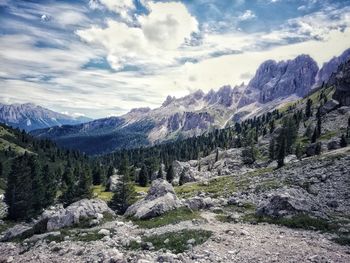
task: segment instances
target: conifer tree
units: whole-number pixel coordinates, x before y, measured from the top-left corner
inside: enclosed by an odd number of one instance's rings
[[[274,160],[275,158],[275,140],[273,137],[270,141],[269,148],[269,156],[270,160]]]
[[[45,200],[44,205],[45,207],[50,205],[54,203],[56,196],[57,190],[58,190],[56,178],[55,174],[52,171],[48,165],[45,165],[42,170],[42,179],[45,185],[45,192],[44,190],[45,196]]]
[[[107,181],[114,173],[114,167],[111,165],[110,165],[107,172]]]
[[[172,163],[168,168],[166,176],[166,180],[170,183],[172,183],[172,180],[173,182],[175,176],[173,168],[173,167]]]
[[[109,206],[113,209],[119,214],[124,214],[128,207],[135,202],[136,198],[136,192],[133,184],[130,180],[129,173],[129,169],[128,158],[125,154],[124,156],[119,169],[119,174],[121,174],[121,176],[120,180],[116,186],[112,199],[109,204]]]
[[[216,162],[218,162],[219,158],[219,149],[216,149],[215,163]]]
[[[4,171],[3,173],[4,167],[3,169],[3,164],[0,160],[0,178],[3,177]]]
[[[347,144],[347,140],[344,134],[342,134],[340,142],[340,147],[345,148],[343,147],[347,147],[348,143]]]
[[[277,159],[278,168],[280,168],[284,166],[284,160],[286,153],[286,140],[285,129],[283,128],[280,133],[277,139]]]
[[[302,146],[299,142],[296,146],[295,154],[297,158],[297,159],[301,160],[302,158],[303,153],[302,149]]]
[[[92,177],[93,185],[100,185],[102,182],[102,171],[100,166],[98,165],[97,164],[94,168],[92,173]]]
[[[162,179],[163,177],[162,163],[161,165],[160,163],[158,172],[157,177],[158,179]]]
[[[311,99],[308,99],[307,102],[305,110],[305,115],[307,119],[311,117],[312,115],[312,105],[313,103]]]
[[[185,182],[185,169],[183,169],[180,175],[179,180],[179,185],[182,186]]]
[[[138,184],[142,187],[143,187],[147,186],[148,180],[148,176],[147,167],[144,165],[143,165],[140,171],[138,180]]]
[[[8,179],[7,186],[5,194],[5,201],[8,206],[8,218],[14,220],[21,220],[30,218],[33,214],[33,205],[32,178],[32,174],[31,176],[32,169],[29,162],[29,157],[26,151],[24,155],[20,156],[13,160],[10,173]]]
[[[87,198],[91,198],[92,194],[92,188],[91,190],[92,181],[92,177],[90,168],[87,165],[81,168],[80,167],[78,174],[79,174],[78,193],[77,198],[80,199]]]

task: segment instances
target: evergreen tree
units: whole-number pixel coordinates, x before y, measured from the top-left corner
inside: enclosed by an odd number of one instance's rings
[[[133,204],[136,200],[136,192],[133,184],[130,180],[129,173],[128,159],[126,155],[124,155],[120,168],[119,172],[121,176],[120,180],[116,186],[116,190],[114,192],[112,199],[109,204],[109,206],[113,209],[119,214],[124,214],[128,207]]]
[[[100,166],[98,165],[96,165],[93,170],[92,175],[92,179],[93,185],[100,185],[102,182],[102,171]]]
[[[91,190],[92,182],[92,177],[90,168],[87,165],[79,169],[79,174],[78,193],[77,197],[80,199],[87,198],[89,198],[88,199],[92,197],[92,188]]]
[[[311,139],[311,143],[315,143],[316,142],[318,137],[319,137],[319,135],[317,127],[314,129],[314,131]]]
[[[275,140],[273,137],[270,141],[269,148],[269,156],[270,160],[274,160],[275,158]]]
[[[172,180],[173,182],[175,176],[174,172],[173,167],[171,164],[168,168],[166,176],[166,180],[170,183],[172,183]]]
[[[301,160],[302,158],[303,153],[302,146],[299,142],[296,146],[295,154],[298,159]]]
[[[47,164],[45,165],[42,170],[41,173],[42,173],[41,177],[43,181],[45,184],[44,197],[45,195],[44,207],[46,207],[54,203],[56,196],[57,191],[58,189],[56,179],[54,174]]]
[[[3,177],[4,172],[3,171],[3,165],[1,161],[0,162],[0,178]]]
[[[286,153],[286,140],[285,129],[283,128],[280,133],[277,139],[277,159],[278,168],[280,168],[284,166],[284,160]]]
[[[147,186],[148,180],[148,176],[147,167],[144,165],[143,165],[140,171],[138,180],[138,184],[142,187],[143,187]]]
[[[269,127],[270,125],[269,129],[271,135],[274,131],[275,129],[275,121],[273,120],[271,122],[270,120]]]
[[[31,172],[32,182],[32,190],[31,188],[33,198],[32,201],[33,214],[39,213],[42,209],[43,208],[47,206],[46,197],[45,195],[46,191],[46,187],[43,186],[48,182],[44,182],[44,179],[40,170],[40,168],[37,160],[35,157],[31,156],[30,158],[29,156],[29,164]]]
[[[185,169],[183,169],[180,175],[179,180],[179,185],[182,186],[185,182]]]
[[[217,148],[216,151],[215,161],[216,163],[219,159],[219,151]]]
[[[26,151],[24,155],[20,156],[13,160],[10,173],[8,177],[7,187],[5,194],[5,201],[8,206],[8,218],[14,220],[21,220],[30,218],[33,214],[33,202],[32,181],[31,168],[29,164],[29,157]]]
[[[348,143],[347,144],[347,140],[344,134],[341,136],[340,145],[340,147],[345,148],[343,147],[347,147]]]
[[[111,165],[110,165],[107,172],[107,181],[113,174],[114,176],[114,167]]]
[[[64,183],[65,185],[63,193],[60,199],[63,203],[66,206],[76,201],[75,198],[77,194],[76,183],[76,179],[73,173],[73,171],[72,167],[67,167],[64,173]]]
[[[158,172],[157,177],[158,179],[162,179],[163,177],[162,164],[161,165],[160,163]]]
[[[316,144],[315,153],[316,155],[320,155],[322,150],[322,146],[320,142]]]
[[[305,115],[307,118],[307,119],[311,117],[312,115],[312,105],[313,103],[311,99],[308,99],[307,102],[305,110]]]

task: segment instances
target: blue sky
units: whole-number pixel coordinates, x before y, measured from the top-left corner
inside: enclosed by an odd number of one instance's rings
[[[306,0],[188,0],[179,1],[112,0],[38,1],[0,0],[0,103],[33,102],[57,111],[77,115],[84,114],[95,118],[123,114],[132,108],[148,106],[158,107],[167,95],[182,96],[200,88],[205,91],[229,84],[234,86],[249,81],[260,63],[267,59],[291,59],[302,53],[310,54],[320,65],[350,47],[350,1]]]

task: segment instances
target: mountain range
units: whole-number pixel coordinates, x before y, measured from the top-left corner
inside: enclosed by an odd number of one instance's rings
[[[41,129],[56,126],[68,125],[73,125],[91,121],[91,119],[83,116],[75,117],[70,116],[65,114],[58,113],[53,111],[31,103],[19,104],[12,104],[8,105],[0,103],[0,122],[12,127],[26,130],[27,131],[31,131],[37,129]]]
[[[88,154],[99,154],[111,152],[117,149],[151,145],[167,141],[199,135],[216,128],[223,128],[236,122],[262,114],[305,96],[328,80],[341,64],[350,59],[350,48],[338,57],[333,58],[319,69],[317,64],[309,55],[301,55],[292,60],[280,61],[269,60],[261,64],[255,75],[247,85],[243,83],[237,86],[223,86],[216,91],[210,90],[207,94],[200,90],[181,98],[168,96],[161,106],[155,109],[145,108],[137,108],[119,117],[110,117],[76,125],[64,125],[32,131],[32,135],[43,138],[50,138],[62,146],[80,150]]]

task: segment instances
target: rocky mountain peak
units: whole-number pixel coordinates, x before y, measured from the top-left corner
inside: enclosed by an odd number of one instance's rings
[[[343,63],[344,63],[350,59],[350,48],[346,50],[338,57],[334,57],[328,62],[323,64],[322,68],[319,71],[316,77],[316,82],[315,86],[321,86],[322,84],[323,83],[328,81],[333,73],[337,71],[338,67]]]
[[[258,97],[259,102],[264,103],[271,101],[277,98],[285,97],[294,94],[301,97],[305,96],[310,90],[315,81],[315,77],[318,71],[317,63],[308,55],[301,55],[292,60],[283,61],[277,62],[273,60],[269,60],[261,64],[254,77],[249,84],[249,90],[256,90],[260,91],[259,98]]]
[[[172,96],[168,95],[166,99],[162,104],[163,107],[165,107],[172,103],[175,99],[176,101],[176,97],[174,96]]]

